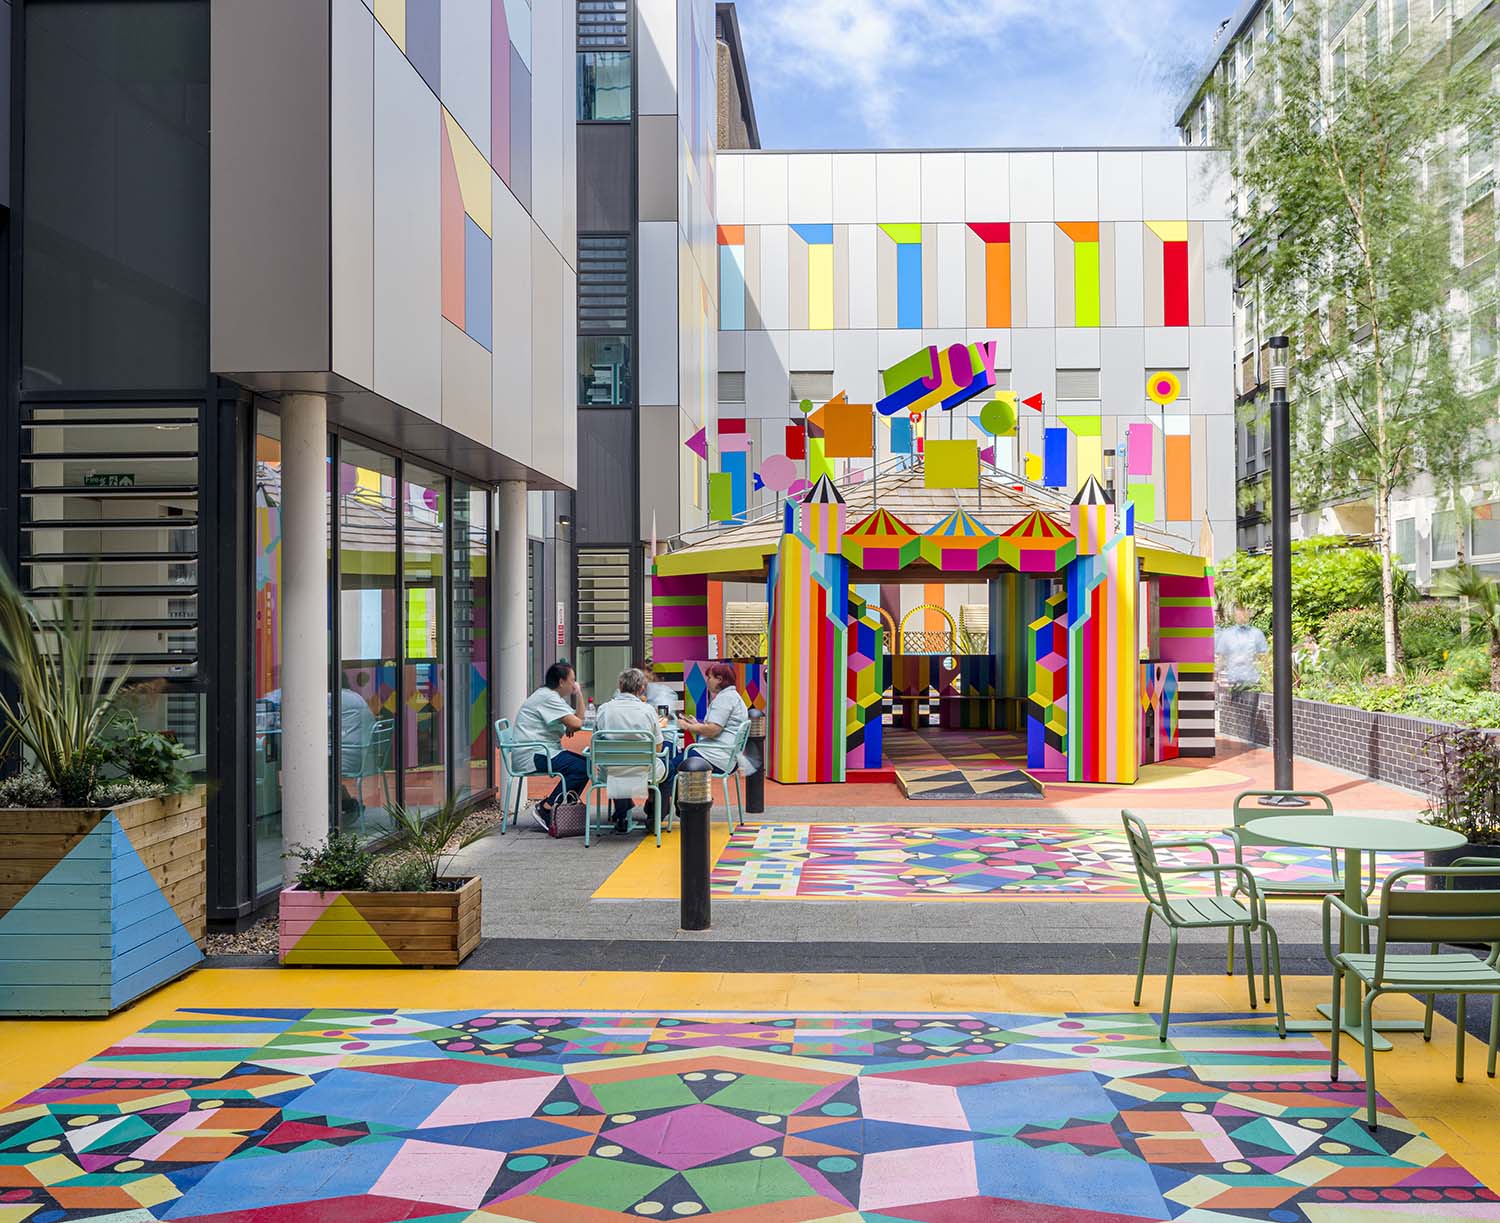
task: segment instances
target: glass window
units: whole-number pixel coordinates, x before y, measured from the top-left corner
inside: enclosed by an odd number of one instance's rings
[[[491,788],[490,642],[489,493],[455,481],[453,496],[452,559],[453,609],[452,728],[456,792],[475,794]]]
[[[1246,29],[1241,42],[1241,51],[1243,58],[1243,75],[1247,80],[1254,72],[1255,37],[1253,27]]]
[[[1489,555],[1500,554],[1500,502],[1489,502],[1474,507],[1471,526],[1472,552],[1476,555]]]
[[[1410,567],[1416,564],[1416,518],[1395,519],[1394,528],[1393,548],[1402,565]]]
[[[577,56],[577,118],[582,121],[628,121],[631,117],[631,53],[627,51],[611,52],[580,52]]]
[[[280,692],[282,684],[281,655],[281,462],[280,417],[261,410],[257,415],[252,502],[254,548],[252,693],[254,702],[254,826],[255,890],[258,894],[279,886],[283,877]]]
[[[1493,308],[1486,307],[1475,311],[1470,315],[1470,365],[1479,365],[1487,363],[1494,358],[1496,351],[1496,316]]]
[[[1409,0],[1391,0],[1391,38],[1392,46],[1396,48],[1403,48],[1409,44],[1410,40],[1409,13]]]
[[[1456,514],[1451,510],[1434,512],[1431,527],[1431,542],[1432,562],[1437,563],[1452,562],[1457,560]]]
[[[201,0],[121,0],[105,5],[87,0],[54,0],[25,7],[24,202],[22,385],[28,388],[202,388],[207,379],[209,120],[209,6]]]
[[[399,795],[394,750],[398,715],[408,710],[398,693],[397,672],[398,611],[396,597],[397,528],[396,465],[392,457],[343,440],[339,446],[338,517],[339,680],[336,700],[339,711],[338,761],[339,825],[374,836],[391,828],[389,808]]]
[[[1347,86],[1347,51],[1345,45],[1342,41],[1333,48],[1331,56],[1331,72],[1333,89],[1336,96],[1343,96]]]
[[[448,604],[445,567],[448,508],[446,479],[406,463],[402,488],[403,672],[400,699],[403,800],[408,809],[430,812],[443,802],[447,794],[445,713],[446,703],[446,611]]]
[[[579,335],[578,352],[579,406],[611,406],[626,405],[632,402],[631,336]]]
[[[1374,0],[1367,8],[1364,15],[1364,30],[1365,52],[1367,64],[1372,64],[1380,55],[1380,17],[1378,0]]]

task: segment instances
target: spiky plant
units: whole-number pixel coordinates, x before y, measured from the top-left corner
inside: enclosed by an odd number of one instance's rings
[[[56,597],[56,615],[45,615],[21,591],[8,569],[0,562],[0,669],[13,682],[13,693],[0,692],[0,755],[22,744],[65,806],[88,806],[106,756],[106,740],[123,712],[123,698],[130,678],[129,667],[120,660],[122,634],[98,625],[97,573],[91,569],[85,589],[79,593],[64,587]]]
[[[1500,583],[1469,564],[1461,564],[1441,572],[1433,584],[1436,593],[1466,599],[1470,622],[1482,628],[1487,635],[1490,670],[1490,690],[1500,692]]]
[[[436,809],[426,812],[394,803],[388,808],[397,834],[397,852],[409,855],[411,860],[420,863],[427,885],[424,890],[438,890],[454,855],[463,849],[495,831],[496,825],[483,825],[465,834],[460,835],[470,812],[460,809],[461,797],[449,799]]]

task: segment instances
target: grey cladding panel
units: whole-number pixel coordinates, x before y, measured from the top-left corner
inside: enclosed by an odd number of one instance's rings
[[[584,124],[577,127],[578,194],[579,230],[586,232],[627,232],[632,226],[631,191],[631,129],[629,124]]]
[[[633,538],[635,465],[633,455],[633,414],[629,410],[601,409],[578,412],[579,471],[588,472],[588,479],[581,482],[577,495],[577,537],[580,544],[629,542]]]
[[[210,366],[216,371],[248,373],[329,370],[330,259],[329,6],[301,0],[213,0],[212,9],[210,278]]]

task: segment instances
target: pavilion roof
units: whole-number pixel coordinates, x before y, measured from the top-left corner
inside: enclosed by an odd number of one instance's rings
[[[846,518],[855,524],[844,533],[873,534],[877,526],[922,536],[960,510],[993,535],[1002,535],[1039,510],[1067,535],[1071,499],[1065,491],[1045,488],[1014,477],[985,473],[980,489],[927,489],[921,463],[898,473],[882,472],[877,483],[868,478],[856,483],[842,482],[836,486],[846,502]],[[685,533],[672,542],[671,550],[657,558],[657,572],[665,575],[702,573],[722,580],[759,581],[765,577],[767,559],[779,546],[783,519],[778,505],[754,520],[743,524],[717,524]],[[1137,523],[1134,533],[1148,572],[1198,574],[1203,568],[1189,543],[1156,527]],[[908,566],[908,578],[923,565]]]

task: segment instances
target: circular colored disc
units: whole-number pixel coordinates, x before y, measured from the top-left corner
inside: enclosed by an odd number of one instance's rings
[[[1158,371],[1150,376],[1147,383],[1147,394],[1149,399],[1158,406],[1165,407],[1174,402],[1181,393],[1180,383],[1176,376],[1168,371]]]
[[[1014,434],[1016,425],[1016,413],[1011,404],[1003,400],[996,399],[985,405],[980,412],[980,423],[982,428],[992,436],[1010,436]]]
[[[810,414],[813,410],[814,405],[810,399],[805,398],[800,401],[799,406],[800,411],[805,415]]]
[[[759,473],[764,484],[768,489],[779,492],[789,489],[793,482],[797,478],[798,468],[796,462],[783,454],[775,454],[769,456],[762,462]]]

